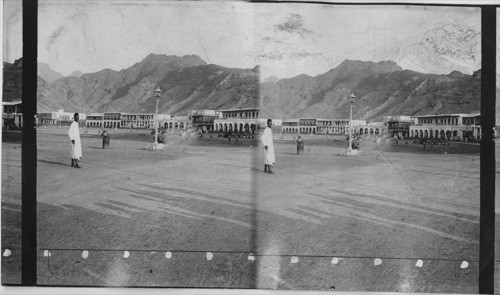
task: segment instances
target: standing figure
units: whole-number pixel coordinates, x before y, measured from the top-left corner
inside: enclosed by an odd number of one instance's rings
[[[71,141],[71,154],[72,158],[71,167],[80,168],[82,167],[78,165],[78,163],[82,156],[82,151],[80,138],[79,125],[78,123],[79,119],[79,114],[75,112],[74,116],[74,120],[70,126],[69,131],[68,129],[68,134]]]
[[[275,162],[275,157],[273,140],[272,131],[271,126],[272,128],[272,120],[268,118],[267,122],[267,126],[264,130],[261,140],[263,144],[265,151],[264,149],[265,155],[265,165],[264,172],[266,172],[270,174],[274,174],[271,169]]]
[[[110,135],[108,131],[107,130],[103,130],[102,135],[103,139],[102,140],[102,148],[105,149],[106,147],[109,148],[110,140]]]
[[[382,141],[380,137],[378,135],[376,139],[376,144],[377,144],[376,148],[379,149],[381,148]]]
[[[297,143],[297,155],[299,155],[301,151],[303,154],[304,150],[304,142],[302,138],[300,137],[302,136],[298,136]]]

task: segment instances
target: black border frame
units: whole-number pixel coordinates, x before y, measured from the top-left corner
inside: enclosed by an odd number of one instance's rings
[[[481,49],[482,53],[481,74],[481,113],[482,137],[480,149],[480,242],[479,265],[479,294],[493,294],[495,289],[494,282],[495,244],[495,144],[493,139],[495,123],[496,105],[496,22],[497,5],[410,3],[384,3],[362,2],[358,3],[301,1],[249,1],[255,3],[304,3],[330,5],[375,5],[379,6],[392,5],[397,5],[455,7],[474,7],[481,8]],[[37,163],[36,134],[34,118],[37,112],[37,53],[38,13],[38,0],[23,0],[23,53],[22,94],[23,117],[22,142],[22,259],[21,271],[23,286],[37,286],[37,200],[36,196],[37,174]]]
[[[496,16],[497,11],[496,7],[481,7],[481,49],[482,53],[481,68],[481,121],[482,137],[480,145],[480,234],[479,257],[479,293],[484,294],[494,294],[495,285],[494,280],[495,242],[495,150],[494,133],[496,109],[496,40],[497,33],[496,30],[497,23]]]
[[[21,277],[22,285],[28,286],[32,286],[36,285],[37,279],[37,200],[36,196],[37,176],[37,156],[35,118],[37,111],[37,50],[38,0],[23,0],[22,6],[23,34],[23,56],[22,89],[23,123],[22,132],[22,205],[21,209],[22,219],[22,237],[21,246],[22,250],[21,267]]]

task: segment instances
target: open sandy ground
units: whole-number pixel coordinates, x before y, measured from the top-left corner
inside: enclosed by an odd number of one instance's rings
[[[55,285],[150,286],[289,289],[477,293],[479,245],[479,146],[454,143],[448,146],[423,147],[412,142],[386,143],[379,151],[372,140],[361,141],[361,154],[355,158],[342,156],[346,142],[339,137],[305,136],[305,153],[297,156],[292,136],[275,135],[276,163],[273,176],[263,172],[263,149],[256,140],[241,140],[191,136],[186,144],[178,134],[168,134],[166,149],[159,151],[146,150],[153,136],[144,130],[111,131],[111,148],[101,150],[101,139],[94,128],[82,134],[83,156],[82,169],[71,168],[67,129],[42,129],[37,134],[38,156],[37,169],[39,284]],[[20,142],[5,133],[2,152],[2,249],[12,249],[12,255],[2,259],[2,278],[4,283],[17,283],[20,251]]]

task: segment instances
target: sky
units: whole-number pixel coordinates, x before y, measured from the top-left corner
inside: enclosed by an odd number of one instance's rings
[[[345,6],[320,4],[258,3],[219,1],[81,1],[39,0],[39,19],[38,54],[39,62],[44,62],[57,72],[68,75],[77,69],[85,73],[98,71],[107,68],[120,70],[131,66],[151,53],[182,56],[196,54],[209,63],[238,68],[252,68],[260,64],[262,80],[270,77],[287,78],[302,74],[314,76],[325,72],[337,66],[345,59],[378,61],[397,58],[396,62],[405,69],[447,74],[450,70],[431,66],[423,69],[409,59],[393,53],[402,44],[410,44],[415,36],[420,36],[430,29],[439,25],[454,24],[464,25],[480,32],[480,10],[473,8],[406,6]],[[11,62],[20,57],[22,48],[21,35],[22,30],[20,1],[4,0],[4,61]]]

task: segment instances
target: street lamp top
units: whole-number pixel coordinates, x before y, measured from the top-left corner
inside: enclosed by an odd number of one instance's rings
[[[155,96],[157,97],[161,97],[160,96],[162,92],[160,88],[159,87],[153,92],[155,92]]]
[[[348,98],[350,99],[350,103],[353,104],[355,99],[356,99],[356,98],[353,93],[350,94]]]

